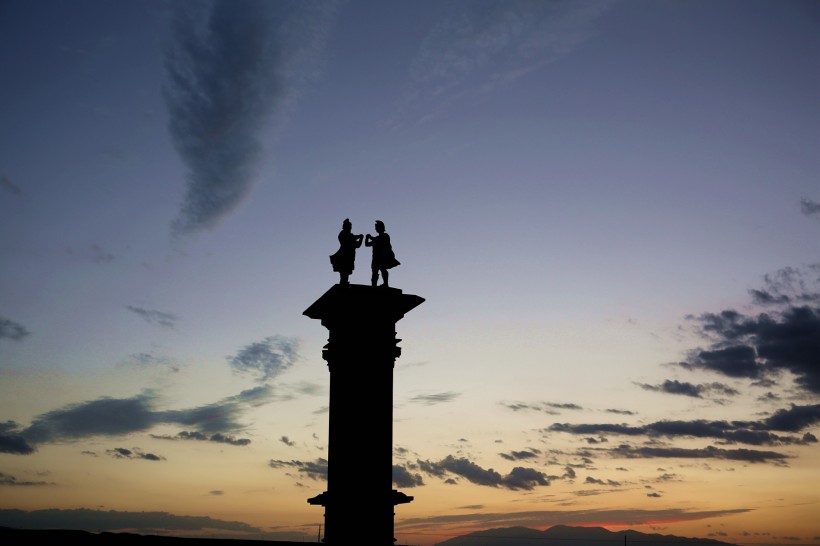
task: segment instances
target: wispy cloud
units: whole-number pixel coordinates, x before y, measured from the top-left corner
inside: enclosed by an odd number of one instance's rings
[[[179,365],[172,359],[168,357],[155,355],[150,353],[136,353],[129,356],[124,361],[122,365],[149,368],[154,367],[167,369],[174,372],[178,372],[180,369]]]
[[[533,404],[521,402],[501,402],[500,404],[505,407],[511,410],[516,412],[521,411],[536,411],[538,412],[545,411],[541,404]],[[559,413],[555,411],[546,411],[546,412],[555,415]]]
[[[443,2],[439,5],[442,12],[424,39],[411,66],[407,88],[398,108],[399,112],[392,124],[421,123],[441,115],[456,104],[476,102],[534,71],[565,56],[593,35],[595,22],[609,7],[612,2],[579,0],[546,2],[535,0],[480,0],[473,2]]]
[[[0,339],[20,340],[31,334],[24,326],[12,320],[0,317]]]
[[[561,410],[582,410],[583,406],[573,403],[537,402],[538,403],[512,402],[500,402],[501,405],[515,412],[522,411],[531,411],[542,412],[551,415],[559,415]]]
[[[175,314],[152,309],[147,309],[135,306],[127,305],[126,308],[134,313],[150,324],[157,324],[163,327],[172,329],[175,328],[178,318]]]
[[[232,435],[220,433],[207,434],[197,431],[182,431],[173,436],[163,435],[151,435],[153,438],[167,440],[184,440],[207,441],[218,443],[222,443],[237,446],[245,446],[250,444],[252,440],[245,438],[236,438]]]
[[[227,358],[230,367],[236,372],[256,376],[256,380],[260,382],[267,382],[292,366],[300,357],[298,350],[300,342],[296,339],[279,336],[269,336],[258,342],[254,342],[244,347],[236,354]]]
[[[166,79],[164,95],[169,114],[169,128],[175,147],[188,169],[185,193],[179,214],[172,224],[172,235],[176,238],[192,235],[204,229],[213,228],[249,195],[255,180],[257,164],[262,148],[259,137],[275,110],[289,107],[299,92],[300,87],[314,79],[319,70],[325,42],[335,15],[336,3],[307,0],[285,0],[274,2],[259,0],[213,0],[205,3],[175,3],[171,24],[171,39],[165,50]]]

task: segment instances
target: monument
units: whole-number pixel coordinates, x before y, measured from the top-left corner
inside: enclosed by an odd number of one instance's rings
[[[374,279],[371,286],[350,284],[343,278],[303,312],[308,318],[319,320],[330,333],[322,354],[330,373],[330,387],[327,491],[307,500],[309,504],[324,506],[324,543],[334,545],[364,544],[390,546],[394,544],[394,506],[410,502],[413,498],[392,488],[393,422],[393,367],[401,352],[396,334],[396,323],[410,311],[425,301],[423,297],[404,293],[399,289],[384,284],[377,286]],[[383,234],[383,223],[377,222],[379,234]],[[381,270],[381,263],[376,263],[375,271]]]

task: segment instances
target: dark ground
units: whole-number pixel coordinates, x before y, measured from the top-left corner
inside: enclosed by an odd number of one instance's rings
[[[142,535],[126,533],[110,533],[106,532],[97,534],[78,530],[25,530],[0,527],[0,544],[11,546],[15,546],[19,544],[75,544],[96,546],[100,545],[125,546],[132,545],[136,546],[153,545],[157,544],[172,546],[246,546],[263,545],[292,546],[310,544],[305,542],[248,540],[240,539],[216,539],[171,537],[152,535]]]

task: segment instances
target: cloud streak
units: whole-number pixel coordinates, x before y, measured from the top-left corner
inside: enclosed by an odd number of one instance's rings
[[[607,423],[599,424],[582,424],[554,423],[546,430],[550,432],[561,432],[579,435],[597,435],[646,436],[650,438],[664,437],[669,438],[710,438],[719,440],[727,444],[738,443],[757,446],[764,445],[774,446],[795,445],[805,445],[818,442],[809,431],[801,436],[775,434],[775,432],[788,432],[795,433],[805,430],[820,421],[820,405],[794,406],[779,410],[766,419],[755,421],[663,420],[637,426]]]
[[[715,393],[726,396],[735,396],[740,394],[740,392],[727,385],[718,382],[714,382],[707,384],[694,384],[687,382],[683,382],[676,380],[666,380],[659,385],[638,384],[642,389],[652,391],[698,398],[703,398],[705,394]]]
[[[295,87],[308,81],[318,62],[334,11],[334,4],[309,1],[215,0],[202,4],[176,3],[171,22],[171,38],[164,52],[165,73],[164,96],[169,115],[169,131],[176,149],[187,168],[185,193],[178,215],[171,225],[172,236],[180,238],[214,227],[249,195],[254,183],[258,161],[262,151],[261,134],[276,108],[284,108],[297,92]]]
[[[756,463],[772,462],[782,464],[790,457],[779,452],[742,449],[725,449],[712,446],[696,449],[692,449],[673,447],[653,447],[645,446],[635,447],[624,444],[610,451],[611,455],[627,458],[655,458],[718,459]]]
[[[183,440],[206,441],[218,443],[222,443],[235,446],[245,446],[251,443],[251,439],[241,438],[235,438],[234,436],[221,433],[207,434],[197,431],[180,431],[177,435],[171,436],[151,435],[153,438],[165,440]]]
[[[501,405],[515,412],[524,411],[529,411],[542,412],[551,415],[559,415],[561,412],[557,410],[582,410],[583,407],[574,403],[565,403],[543,402],[534,403],[516,402],[501,402]]]
[[[434,405],[453,401],[460,396],[460,393],[449,391],[447,392],[430,394],[418,395],[410,399],[411,402],[427,405]]]
[[[157,324],[160,326],[171,329],[175,328],[178,317],[171,313],[128,305],[126,308],[150,324]]]
[[[420,124],[439,116],[457,104],[478,102],[495,91],[568,54],[594,34],[594,21],[609,9],[610,1],[561,1],[545,2],[526,0],[485,0],[468,3],[442,3],[442,12],[424,39],[410,68],[407,89],[400,103],[398,118]]]
[[[10,421],[0,425],[0,452],[24,455],[34,452],[38,444],[77,440],[95,436],[117,436],[149,430],[158,425],[173,424],[196,428],[196,432],[181,432],[177,439],[200,439],[196,433],[205,434],[210,441],[235,445],[248,445],[244,440],[236,440],[226,432],[243,430],[244,426],[237,421],[247,409],[272,400],[273,396],[271,387],[257,387],[215,403],[181,410],[161,410],[156,408],[157,396],[151,391],[126,399],[104,398],[70,405],[37,416],[28,427],[24,428]]]

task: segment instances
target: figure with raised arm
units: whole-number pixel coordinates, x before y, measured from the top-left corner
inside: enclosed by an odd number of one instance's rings
[[[385,224],[380,220],[375,221],[376,236],[366,235],[365,241],[365,245],[373,248],[372,255],[371,268],[372,272],[371,281],[372,286],[376,287],[380,272],[383,281],[381,286],[388,287],[388,270],[401,264],[396,258],[391,244],[389,235],[385,230]]]
[[[338,238],[340,246],[336,253],[330,256],[330,260],[333,270],[339,273],[340,277],[339,285],[345,285],[349,284],[349,277],[354,269],[355,255],[356,249],[361,246],[363,238],[362,234],[357,235],[352,233],[352,224],[349,219],[345,219],[342,225],[342,230],[338,233]]]

